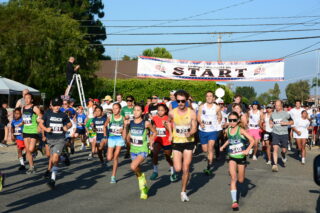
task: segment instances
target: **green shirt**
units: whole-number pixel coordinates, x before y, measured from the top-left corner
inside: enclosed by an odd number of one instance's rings
[[[141,122],[137,124],[132,120],[133,121],[130,121],[129,129],[130,135],[130,152],[135,153],[146,152],[147,154],[149,150],[148,147],[147,129],[145,127],[145,122],[144,120]]]
[[[235,134],[233,136],[230,132],[231,128],[229,127],[227,131],[228,139],[229,140],[228,153],[229,157],[235,158],[237,159],[241,159],[245,158],[245,156],[242,152],[246,149],[245,145],[246,139],[241,135],[240,131],[240,127],[239,126]]]
[[[123,116],[120,116],[120,117],[117,121],[114,117],[114,115],[111,115],[109,126],[109,137],[116,136],[120,136],[122,135],[122,131],[124,126],[124,120]]]
[[[23,108],[23,112],[22,117],[24,124],[23,129],[23,133],[32,134],[38,134],[37,114],[33,112],[33,105],[31,108],[27,109]]]
[[[134,107],[130,108],[128,106],[124,106],[126,107],[123,107],[121,111],[121,115],[125,117],[128,116],[129,116],[129,119],[132,120],[133,120],[133,113]]]
[[[96,132],[94,132],[92,126],[91,125],[93,122],[93,118],[92,118],[88,119],[88,120],[86,124],[86,128],[88,129],[88,136],[89,138],[93,138],[96,137],[97,133],[96,135]]]

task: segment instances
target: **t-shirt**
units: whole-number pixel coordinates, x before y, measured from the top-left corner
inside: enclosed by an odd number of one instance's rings
[[[289,113],[293,121],[294,121],[301,118],[301,113],[304,109],[303,108],[297,109],[298,108],[294,108],[290,110]]]
[[[274,111],[271,116],[270,119],[274,124],[272,130],[272,132],[278,135],[284,135],[288,134],[288,125],[281,125],[280,122],[287,122],[291,120],[292,120],[291,117],[288,112],[284,111],[279,111],[281,112]]]
[[[126,106],[122,108],[121,111],[121,115],[124,117],[129,116],[129,119],[132,120],[133,120],[134,116],[133,117],[133,112],[134,108],[132,108],[134,107],[130,108],[127,106]]]
[[[310,121],[308,119],[304,119],[300,118],[294,121],[294,123],[293,127],[295,127],[299,132],[300,130],[301,134],[300,136],[295,132],[293,132],[294,139],[295,138],[308,138],[308,128],[310,125]]]
[[[89,138],[93,138],[96,137],[97,133],[96,135],[96,132],[94,132],[92,126],[91,125],[93,122],[93,118],[91,118],[87,121],[86,126],[88,130],[88,136]]]
[[[16,119],[12,120],[12,121],[11,125],[14,131],[14,135],[17,141],[18,140],[24,140],[22,134],[23,129],[23,125],[21,126],[17,126],[23,122],[23,119],[21,118],[18,120],[14,120]]]
[[[121,101],[120,103],[118,102],[115,103],[119,103],[121,106],[123,108],[128,105],[127,104],[125,101]]]
[[[7,124],[9,123],[7,110],[5,108],[1,107],[0,108],[0,129],[4,129]]]
[[[158,105],[156,104],[157,105],[151,104],[150,104],[148,109],[150,114],[152,115],[150,116],[154,116],[157,115],[157,111]]]
[[[48,111],[47,111],[43,117],[44,125],[44,126],[48,128],[52,128],[52,131],[48,133],[47,131],[46,133],[46,137],[49,139],[64,139],[65,137],[65,133],[63,129],[63,126],[68,125],[66,124],[70,123],[70,120],[66,114],[60,111],[58,112],[54,112],[50,110]]]
[[[82,114],[77,114],[76,121],[77,119],[77,129],[84,129],[85,127],[84,128],[85,124],[86,116],[83,112]],[[81,124],[83,125],[80,125]]]
[[[66,66],[66,75],[67,79],[72,79],[73,74],[75,74],[74,67],[73,68],[73,63],[69,62],[68,62]]]
[[[97,117],[93,118],[93,119],[92,123],[93,121],[94,126],[96,129],[97,139],[100,140],[104,137],[104,127],[105,129],[104,125],[107,119],[108,118],[106,116],[98,117]]]

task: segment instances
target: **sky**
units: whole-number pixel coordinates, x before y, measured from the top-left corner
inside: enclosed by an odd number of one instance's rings
[[[201,0],[195,1],[187,0],[164,0],[160,1],[140,0],[136,1],[126,0],[103,0],[105,16],[101,20],[106,27],[107,33],[136,33],[201,32],[276,30],[311,29],[320,29],[320,5],[320,1],[314,0],[223,0]],[[320,48],[320,39],[309,39],[307,40],[299,40],[256,43],[228,44],[222,44],[221,54],[222,60],[230,61],[277,59],[319,42],[319,43],[304,51]],[[309,80],[316,76],[320,52],[315,51],[309,53],[285,59],[285,81],[278,82],[281,90],[281,97],[285,99],[285,88],[288,84],[302,79]],[[200,42],[217,41],[217,35],[177,35],[171,36],[167,35],[155,36],[123,36],[109,35],[103,43],[107,44],[126,43],[156,43],[193,42]],[[174,59],[217,61],[218,50],[217,45],[176,46],[165,46],[172,54]],[[320,31],[308,31],[304,32],[290,32],[238,34],[222,34],[222,41],[235,40],[250,40],[295,37],[318,36]],[[144,49],[156,46],[112,47],[106,46],[105,55],[109,55],[115,60],[119,52],[120,57],[124,55],[135,56],[141,55]],[[153,25],[218,25],[234,24],[240,27],[230,26],[219,27],[215,26],[210,27],[152,28],[113,28],[109,26],[130,25],[138,26]],[[275,82],[234,82],[233,87],[240,86],[253,86],[258,94],[262,93],[273,87]],[[277,23],[312,23],[301,25],[261,26],[240,26],[246,24],[274,24]],[[225,20],[233,18],[289,17],[293,18],[234,20]],[[136,21],[139,20],[160,20],[175,19],[179,21]],[[193,19],[225,19],[207,21]],[[319,16],[319,17],[300,17],[302,16]],[[115,20],[127,20],[125,21],[113,21]]]

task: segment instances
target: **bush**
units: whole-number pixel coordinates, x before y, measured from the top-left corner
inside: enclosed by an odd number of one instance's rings
[[[149,97],[153,95],[157,95],[162,98],[163,97],[169,97],[169,92],[172,90],[177,90],[181,89],[185,90],[197,101],[205,101],[205,92],[209,90],[215,91],[218,87],[225,89],[226,93],[223,98],[224,102],[228,103],[231,102],[233,94],[229,89],[224,86],[218,85],[214,82],[204,81],[191,81],[175,80],[153,79],[117,79],[116,93],[120,93],[124,95],[124,97],[128,95],[133,95],[137,101],[145,100]],[[96,90],[92,94],[98,98],[102,98],[106,95],[113,95],[113,91],[114,81],[109,79],[100,78],[98,83],[99,87],[95,86]]]

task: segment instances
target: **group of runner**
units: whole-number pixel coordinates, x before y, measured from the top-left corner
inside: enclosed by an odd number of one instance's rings
[[[301,101],[296,101],[296,106],[288,112],[283,109],[283,103],[278,99],[274,105],[270,104],[264,109],[260,109],[259,103],[255,100],[248,110],[241,102],[241,96],[235,96],[234,103],[225,108],[224,102],[216,98],[213,91],[206,92],[205,96],[206,102],[197,106],[185,90],[170,91],[170,100],[160,102],[157,95],[153,95],[146,106],[135,103],[134,96],[127,96],[126,101],[122,101],[122,95],[117,95],[117,99],[113,104],[111,96],[107,96],[103,99],[104,103],[100,105],[99,100],[89,100],[86,110],[80,106],[75,108],[66,100],[55,98],[51,101],[50,108],[44,112],[33,104],[33,97],[30,93],[25,94],[22,107],[14,109],[14,118],[12,122],[12,139],[16,141],[20,165],[19,170],[26,170],[23,152],[25,152],[29,166],[26,173],[30,175],[36,173],[36,168],[33,161],[37,141],[42,141],[48,160],[48,168],[44,176],[48,179],[48,184],[50,188],[54,189],[57,176],[59,161],[64,161],[66,165],[70,165],[69,154],[75,153],[74,144],[75,138],[80,138],[82,144],[79,150],[84,151],[88,145],[92,148],[87,160],[93,160],[97,154],[102,167],[106,167],[106,162],[113,161],[113,166],[110,181],[113,185],[117,181],[116,177],[121,149],[126,148],[125,158],[131,158],[130,168],[136,175],[140,192],[140,199],[148,199],[148,193],[147,179],[140,167],[148,156],[152,156],[153,172],[149,179],[154,180],[159,176],[158,163],[158,155],[162,149],[170,170],[170,182],[178,181],[178,173],[182,173],[181,180],[182,184],[180,197],[183,202],[189,201],[186,191],[190,175],[190,164],[199,140],[202,150],[206,155],[207,166],[203,169],[206,175],[211,175],[215,170],[215,158],[226,149],[229,164],[230,188],[233,209],[239,208],[237,197],[237,183],[243,183],[245,176],[245,170],[247,163],[247,156],[251,156],[253,160],[257,160],[259,153],[263,153],[267,164],[272,166],[272,172],[278,172],[278,150],[281,149],[281,156],[284,167],[287,162],[286,154],[290,143],[290,135],[292,130],[298,149],[297,155],[301,155],[301,163],[305,165],[306,153],[305,146],[309,135],[310,125],[316,120],[316,116],[301,108]],[[262,150],[259,150],[259,144],[262,144]]]

